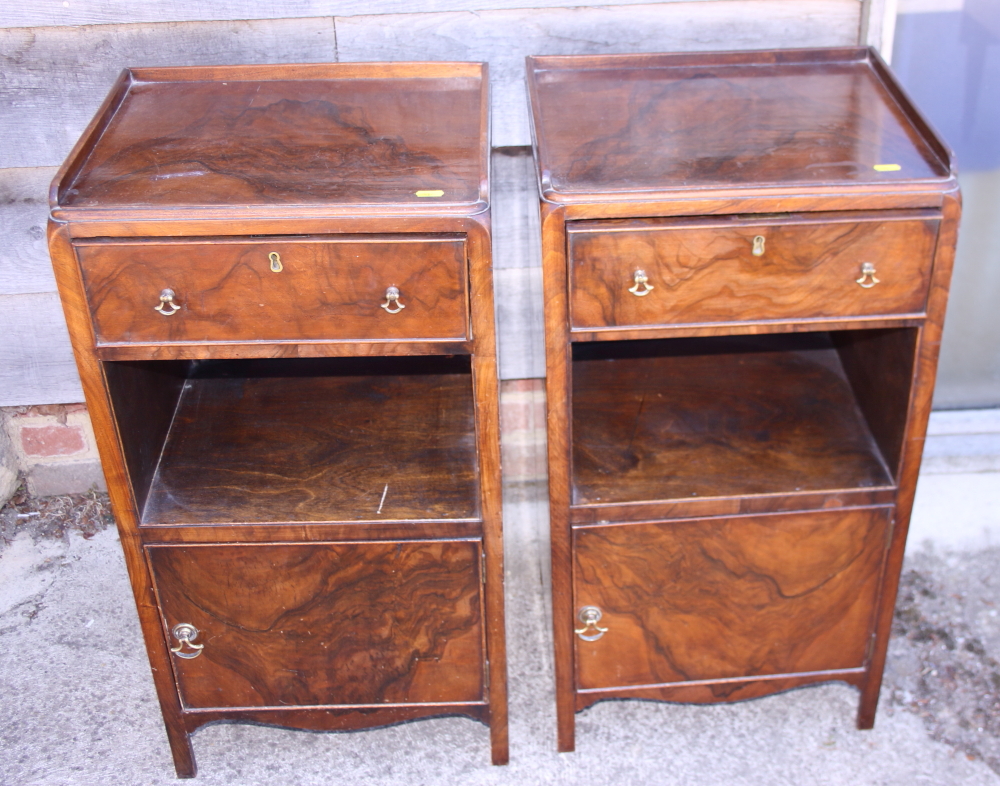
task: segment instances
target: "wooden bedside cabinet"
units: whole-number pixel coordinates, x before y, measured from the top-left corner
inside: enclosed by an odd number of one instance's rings
[[[560,751],[574,749],[574,714],[604,698],[641,698],[688,702],[735,701],[822,681],[841,680],[860,688],[859,728],[872,727],[932,393],[960,209],[951,155],[908,101],[877,54],[864,48],[736,53],[528,58],[528,78],[541,200],[545,304],[553,599]]]
[[[369,728],[429,716],[464,715],[489,724],[494,764],[508,761],[497,380],[490,240],[487,71],[482,64],[438,63],[228,67],[126,70],[56,178],[51,193],[50,248],[88,406],[98,441],[177,772],[182,777],[196,773],[189,735],[205,722],[237,720],[317,730]]]

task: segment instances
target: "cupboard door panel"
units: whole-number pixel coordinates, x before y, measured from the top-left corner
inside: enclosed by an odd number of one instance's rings
[[[599,625],[608,631],[593,642],[576,638],[576,683],[580,690],[859,668],[864,665],[890,519],[891,507],[594,527],[575,531],[575,609],[596,605],[602,613]]]
[[[183,704],[189,708],[360,705],[481,702],[485,693],[479,543],[471,541],[426,542],[149,546],[147,552],[170,645],[177,648],[179,640],[172,632],[182,622],[194,626],[199,633],[172,658]]]

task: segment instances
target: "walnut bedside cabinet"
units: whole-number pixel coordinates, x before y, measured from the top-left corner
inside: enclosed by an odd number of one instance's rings
[[[859,728],[872,727],[932,393],[960,209],[952,156],[908,100],[875,52],[854,49],[528,59],[528,79],[541,201],[545,304],[553,597],[560,751],[574,749],[574,714],[604,698],[638,698],[685,702],[730,702],[835,679],[860,689]]]
[[[238,720],[315,730],[359,729],[431,716],[464,715],[489,724],[494,764],[508,760],[497,382],[490,240],[487,70],[483,64],[433,63],[126,69],[52,184],[49,244],[88,406],[93,421],[176,769],[183,778],[196,773],[189,735],[206,722]]]

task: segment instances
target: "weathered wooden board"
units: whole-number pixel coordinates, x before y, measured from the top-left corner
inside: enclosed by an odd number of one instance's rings
[[[60,165],[102,101],[124,66],[151,66],[259,63],[319,62],[336,60],[334,25],[330,17],[242,22],[202,22],[76,27],[21,28],[0,30],[0,140],[0,168]]]
[[[45,231],[48,212],[47,190],[56,171],[55,167],[0,169],[0,295],[7,294],[42,293],[55,291],[56,285],[49,261]]]
[[[498,329],[499,375],[502,380],[511,379],[538,378],[545,376],[542,276],[540,267],[525,268],[507,268],[494,271],[494,281]]]
[[[58,295],[54,293],[0,295],[0,406],[29,405],[83,402],[83,396]]]
[[[88,0],[6,0],[0,11],[0,27],[29,27],[55,25],[111,24],[180,21],[211,21],[409,13],[561,6],[567,5],[566,0],[212,0],[208,2],[200,0]],[[602,0],[601,5],[612,6],[644,3],[649,0]]]
[[[492,158],[491,198],[492,214],[493,264],[496,269],[509,268],[541,267],[541,241],[539,221],[539,201],[531,149],[525,148],[504,148],[494,151]]]
[[[717,0],[713,2],[664,3],[615,7],[586,7],[340,17],[336,19],[338,56],[341,61],[388,60],[468,60],[489,62],[492,93],[494,147],[530,145],[524,78],[524,57],[529,55],[629,53],[634,52],[699,51],[818,46],[856,45],[860,39],[861,5],[857,0]]]

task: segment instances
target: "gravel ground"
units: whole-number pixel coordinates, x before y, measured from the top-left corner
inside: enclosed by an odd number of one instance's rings
[[[905,710],[921,717],[930,736],[963,752],[970,760],[981,759],[1000,775],[1000,592],[1000,547],[969,553],[948,553],[920,552],[907,556],[899,592],[883,692],[888,711]]]
[[[34,498],[28,496],[22,485],[0,511],[0,553],[19,533],[28,532],[35,543],[42,539],[67,540],[70,532],[77,531],[87,539],[114,524],[107,493],[93,492],[84,494]]]
[[[950,747],[952,755],[984,763],[1000,776],[1000,574],[1000,547],[973,552],[940,553],[929,549],[908,555],[904,569],[879,712],[886,714],[907,713],[920,718],[929,737]],[[59,541],[68,542],[73,531],[88,539],[113,524],[107,495],[102,493],[33,499],[20,492],[0,512],[0,554],[19,534],[28,533],[34,543]],[[579,718],[582,732],[591,719],[585,714]],[[641,713],[645,703],[632,703],[628,704]]]

